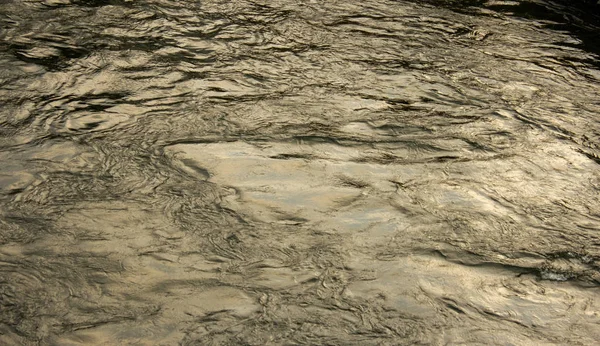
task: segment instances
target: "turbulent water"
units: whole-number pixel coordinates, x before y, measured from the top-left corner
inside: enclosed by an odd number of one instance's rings
[[[105,0],[2,0],[0,10],[0,345],[561,345],[594,345],[600,338],[600,27],[596,3],[536,1],[237,0],[233,1]]]

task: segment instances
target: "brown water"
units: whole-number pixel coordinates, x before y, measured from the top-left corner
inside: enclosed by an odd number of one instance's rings
[[[0,345],[591,345],[600,340],[600,31],[596,5],[573,7],[546,1],[188,1],[3,0],[0,5]]]

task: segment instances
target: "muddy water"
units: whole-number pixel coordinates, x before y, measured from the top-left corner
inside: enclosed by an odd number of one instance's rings
[[[531,1],[146,1],[6,0],[0,6],[0,345],[418,345],[591,345],[600,340],[600,110],[599,29],[596,4]]]

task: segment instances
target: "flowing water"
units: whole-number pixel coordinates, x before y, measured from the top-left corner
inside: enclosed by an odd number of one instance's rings
[[[508,1],[191,0],[1,0],[0,13],[0,345],[594,345],[600,338],[600,19],[594,2]]]

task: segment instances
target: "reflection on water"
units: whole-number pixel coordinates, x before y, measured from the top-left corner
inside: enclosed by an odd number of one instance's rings
[[[499,1],[204,1],[6,1],[0,4],[0,205],[0,345],[267,345],[292,344],[381,345],[416,344],[591,345],[600,339],[600,186],[599,19],[593,2]]]

